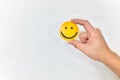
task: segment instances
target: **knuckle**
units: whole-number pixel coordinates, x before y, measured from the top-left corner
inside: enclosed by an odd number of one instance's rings
[[[97,34],[102,34],[100,29],[97,28],[96,31]]]
[[[90,22],[88,20],[84,20],[84,24],[88,24]]]
[[[89,21],[88,20],[84,20],[84,22],[89,23]]]

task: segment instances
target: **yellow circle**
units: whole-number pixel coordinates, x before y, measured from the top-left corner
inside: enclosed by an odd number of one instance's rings
[[[74,40],[76,39],[79,33],[79,30],[77,25],[72,22],[64,22],[61,26],[59,32],[61,38],[67,41]]]

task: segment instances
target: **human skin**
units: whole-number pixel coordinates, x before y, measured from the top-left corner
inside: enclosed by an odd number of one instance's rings
[[[85,29],[86,31],[80,34],[79,36],[80,40],[75,40],[67,42],[72,45],[76,48],[81,51],[86,55],[94,60],[101,62],[107,66],[109,68],[119,77],[120,77],[120,58],[116,53],[112,52],[106,43],[106,42],[100,30],[96,28],[93,27],[87,20],[77,19],[73,19],[70,21],[76,24],[82,25]]]

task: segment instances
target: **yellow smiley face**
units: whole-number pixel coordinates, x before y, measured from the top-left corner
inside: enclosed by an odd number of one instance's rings
[[[67,41],[73,40],[77,38],[79,31],[78,26],[72,22],[64,22],[61,26],[59,32],[61,38]]]

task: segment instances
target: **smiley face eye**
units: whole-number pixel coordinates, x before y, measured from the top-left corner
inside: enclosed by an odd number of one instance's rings
[[[70,28],[73,29],[73,27]]]
[[[67,29],[67,27],[64,28]]]

